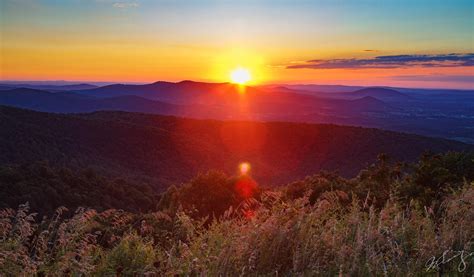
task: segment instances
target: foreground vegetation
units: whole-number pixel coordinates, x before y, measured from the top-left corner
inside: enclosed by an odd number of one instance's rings
[[[279,189],[262,189],[248,176],[228,177],[220,172],[208,172],[179,187],[171,187],[161,198],[155,209],[146,213],[135,213],[113,209],[101,211],[79,207],[72,215],[65,216],[66,208],[59,208],[51,217],[40,219],[30,213],[28,204],[20,205],[17,210],[7,208],[0,211],[0,275],[10,276],[25,275],[95,275],[122,276],[145,275],[152,276],[199,275],[206,276],[301,275],[356,276],[379,275],[399,276],[428,274],[469,275],[474,274],[474,158],[472,154],[450,153],[442,156],[427,155],[414,165],[392,164],[382,155],[379,162],[362,171],[357,178],[348,180],[331,173],[322,173],[288,185]]]

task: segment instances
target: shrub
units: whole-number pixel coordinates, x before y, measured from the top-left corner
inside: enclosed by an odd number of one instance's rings
[[[128,276],[143,275],[147,273],[153,273],[155,270],[154,265],[157,255],[151,243],[146,241],[146,239],[139,236],[135,233],[130,233],[123,237],[115,247],[109,251],[103,254],[103,259],[98,266],[97,274],[101,276],[115,276],[119,275]]]

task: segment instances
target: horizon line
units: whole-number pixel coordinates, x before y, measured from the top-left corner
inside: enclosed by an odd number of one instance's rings
[[[183,79],[179,81],[174,81],[163,80],[139,82],[135,81],[110,81],[64,80],[63,79],[57,80],[11,80],[13,79],[5,80],[0,79],[0,84],[10,83],[14,85],[23,84],[35,85],[32,83],[39,83],[37,85],[49,85],[53,86],[76,85],[84,84],[93,85],[101,84],[102,86],[115,85],[144,85],[162,82],[172,83],[176,84],[184,82],[206,83],[211,84],[224,84],[232,82],[199,81],[187,79]],[[474,87],[470,88],[437,87],[409,86],[411,87],[384,85],[361,85],[343,84],[339,83],[335,84],[319,83],[289,82],[291,83],[277,83],[270,82],[266,83],[249,85],[244,85],[250,87],[273,86],[296,86],[305,85],[328,86],[334,86],[357,87],[363,88],[372,87],[390,88],[399,89],[415,89],[438,90],[451,90],[474,91]],[[61,82],[64,84],[50,84],[55,82],[59,83]],[[39,84],[41,83],[51,83],[49,84]]]

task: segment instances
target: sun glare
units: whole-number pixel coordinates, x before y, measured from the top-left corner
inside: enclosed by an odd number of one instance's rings
[[[250,170],[250,164],[246,162],[244,162],[240,164],[239,167],[241,175],[247,175]]]
[[[251,76],[250,71],[244,68],[237,68],[237,69],[232,70],[230,76],[232,83],[243,85],[250,81],[251,80]]]

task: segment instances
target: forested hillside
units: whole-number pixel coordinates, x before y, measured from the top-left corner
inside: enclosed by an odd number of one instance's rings
[[[378,154],[385,153],[397,161],[414,161],[425,151],[439,152],[472,150],[474,146],[447,140],[373,129],[331,125],[284,123],[269,123],[203,120],[196,120],[165,116],[118,112],[101,112],[78,115],[65,115],[36,112],[7,107],[0,107],[0,164],[19,164],[45,160],[51,165],[76,169],[90,168],[109,176],[119,177],[152,184],[159,192],[172,184],[178,184],[191,178],[200,172],[205,172],[211,169],[221,170],[232,176],[241,162],[250,162],[255,180],[270,185],[280,185],[324,170],[337,171],[343,176],[349,177],[354,176],[367,165],[375,161]]]
[[[25,165],[0,166],[0,208],[15,207],[22,203],[28,202],[31,208],[43,215],[52,214],[57,207],[64,206],[74,211],[79,206],[89,207],[101,211],[112,208],[125,210],[133,212],[145,212],[155,210],[160,197],[151,185],[145,183],[131,182],[118,178],[101,176],[100,172],[89,170],[73,170],[66,168],[56,168],[43,161]]]

